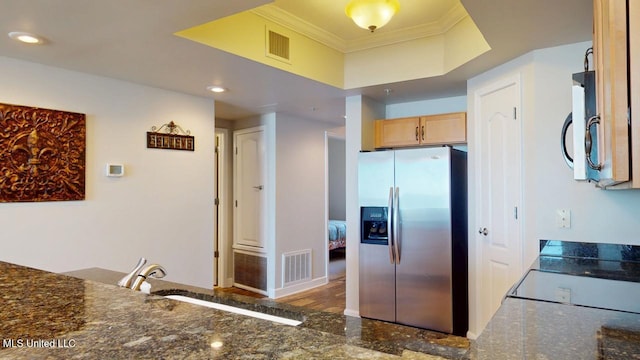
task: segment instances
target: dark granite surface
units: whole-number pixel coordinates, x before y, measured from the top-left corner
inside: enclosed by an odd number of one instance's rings
[[[539,257],[530,268],[542,271],[615,280],[635,282],[640,282],[640,246],[616,244],[609,244],[574,242],[551,240],[540,240],[541,251]]]
[[[612,296],[621,296],[594,289],[579,288],[593,282],[577,280],[581,278],[596,278],[623,284],[629,290],[637,288],[640,253],[637,246],[609,244],[599,244],[541,240],[541,254],[520,282],[514,287],[477,340],[473,343],[469,358],[476,359],[579,359],[589,360],[620,359],[640,359],[640,313],[599,308],[588,305],[596,299],[586,299],[586,303],[579,306],[569,303],[521,297],[518,293],[518,287],[523,284],[531,273],[541,272],[551,276],[577,279],[562,284],[571,290],[571,297],[585,290],[595,290],[592,294],[600,301]],[[538,287],[543,288],[548,284],[542,283]]]
[[[621,261],[640,262],[640,246],[624,244],[579,242],[556,240],[540,240],[540,256],[551,256],[567,258],[571,258],[594,259],[604,261]]]
[[[603,244],[549,240],[540,240],[540,254],[523,277],[507,295],[513,297],[566,303],[575,305],[630,312],[640,314],[640,247],[631,245],[611,244]],[[566,298],[556,295],[556,291],[568,290]]]
[[[406,350],[437,355],[450,359],[464,359],[470,345],[467,339],[437,332],[385,322],[319,311],[293,306],[268,299],[260,299],[222,292],[216,292],[212,294],[176,289],[166,289],[153,292],[159,295],[167,295],[176,294],[233,306],[259,312],[302,321],[301,327],[329,333],[343,337],[348,344],[366,348],[391,354],[401,355]]]
[[[473,343],[470,358],[480,360],[515,359],[566,359],[571,360],[640,359],[640,315],[616,311],[589,308],[546,302],[507,298],[477,340]]]
[[[215,291],[185,286],[175,290],[176,284],[152,280],[152,290],[160,294],[177,293],[205,297],[214,300],[276,314],[301,318],[304,322],[302,326],[294,327],[172,300],[158,295],[149,295],[111,285],[121,277],[119,273],[96,269],[69,273],[72,277],[0,262],[0,337],[2,342],[0,358],[9,359],[256,359],[443,359],[432,354],[439,354],[449,359],[466,358],[468,344],[467,340],[433,332],[392,324],[326,313],[311,311],[234,294],[220,294]],[[82,279],[77,277],[93,277],[98,281]]]
[[[513,298],[507,298],[477,340],[469,343],[464,339],[434,332],[393,324],[298,308],[266,299],[258,299],[151,279],[153,296],[113,286],[123,274],[101,269],[89,269],[60,275],[0,262],[0,358],[5,359],[255,359],[483,359],[640,359],[640,314]],[[304,321],[301,326],[293,327],[175,301],[159,296],[172,293],[192,296]],[[554,269],[573,269],[582,263],[566,258],[564,263],[554,263]]]

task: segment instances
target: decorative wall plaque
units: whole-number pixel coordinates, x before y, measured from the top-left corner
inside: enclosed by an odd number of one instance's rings
[[[154,126],[151,128],[152,132],[147,132],[147,148],[154,148],[176,150],[181,150],[194,151],[195,145],[195,141],[193,136],[190,136],[190,130],[185,131],[178,125],[171,121],[170,123],[162,125],[159,129]]]
[[[83,200],[85,196],[85,169],[86,123],[84,114],[14,105],[0,103],[0,202],[26,202]]]

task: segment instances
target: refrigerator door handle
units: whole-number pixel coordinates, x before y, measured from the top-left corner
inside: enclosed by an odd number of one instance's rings
[[[399,246],[400,248],[399,212],[399,187],[395,187],[395,194],[393,204],[393,232],[395,259],[395,264],[400,264],[400,251]]]
[[[395,264],[393,249],[393,231],[392,233],[393,225],[393,215],[392,217],[393,211],[394,202],[393,200],[394,196],[393,187],[390,187],[389,194],[388,206],[387,223],[387,228],[388,244],[390,264]]]

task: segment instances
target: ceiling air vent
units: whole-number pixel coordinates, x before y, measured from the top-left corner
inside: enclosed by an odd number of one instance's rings
[[[273,31],[267,28],[267,56],[280,60],[290,63],[290,39],[283,35]]]

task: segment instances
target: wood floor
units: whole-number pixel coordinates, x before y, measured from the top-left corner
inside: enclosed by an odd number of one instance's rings
[[[329,284],[296,294],[276,299],[277,302],[287,303],[291,305],[303,307],[321,311],[332,312],[342,314],[345,308],[345,276],[342,276],[330,281]]]
[[[342,314],[345,308],[345,276],[341,276],[334,280],[330,280],[328,284],[306,291],[277,299],[274,301],[312,309],[321,311],[332,312]],[[215,291],[227,292],[249,296],[256,298],[265,298],[266,296],[246,290],[234,287],[228,288],[220,288]]]
[[[306,291],[277,299],[274,301],[316,310],[343,314],[346,304],[345,295],[345,278],[343,264],[338,263],[338,270],[329,276],[329,283],[325,285]],[[237,288],[234,287],[230,288],[220,288],[215,291],[229,292],[259,298],[263,298],[266,296]],[[332,262],[344,262],[339,253],[336,260],[332,255]]]

